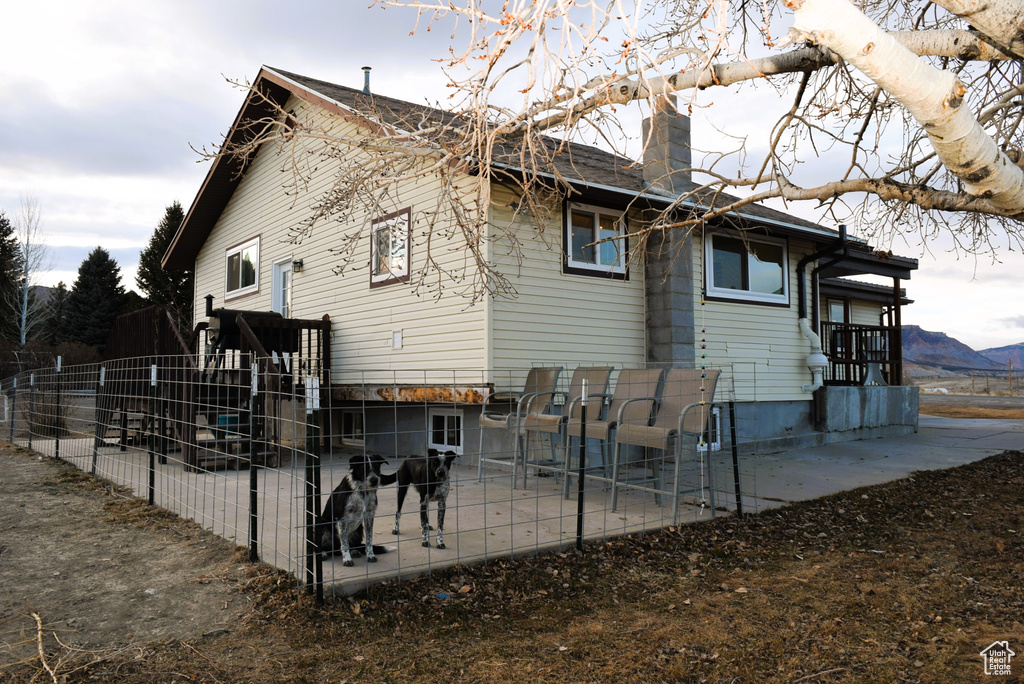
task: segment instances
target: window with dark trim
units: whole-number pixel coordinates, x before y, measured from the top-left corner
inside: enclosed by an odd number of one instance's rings
[[[711,233],[706,237],[705,248],[706,284],[708,297],[728,299],[750,302],[789,305],[788,249],[785,240],[763,236],[746,235],[742,237]]]
[[[591,275],[626,279],[627,228],[625,217],[619,212],[591,205],[567,203],[564,237],[564,272],[578,275]]]
[[[364,426],[364,416],[362,410],[342,410],[341,415],[341,438],[343,443],[358,445],[362,445],[365,439]]]
[[[258,291],[259,287],[259,236],[246,242],[226,250],[226,281],[225,288],[226,298],[234,297]]]
[[[849,323],[850,314],[847,305],[847,301],[843,299],[828,298],[827,302],[828,310],[828,321],[836,323]]]
[[[372,221],[371,226],[371,287],[409,280],[410,251],[411,209],[407,208]]]

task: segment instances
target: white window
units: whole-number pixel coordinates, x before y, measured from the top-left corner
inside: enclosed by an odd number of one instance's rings
[[[343,410],[341,413],[341,439],[344,444],[363,445],[365,440],[364,427],[364,419],[362,410]]]
[[[763,236],[734,237],[721,234],[708,234],[705,247],[705,259],[708,296],[745,301],[789,305],[787,248],[785,241]]]
[[[447,409],[431,409],[428,413],[429,428],[428,447],[443,451],[450,450],[461,456],[463,452],[463,415],[461,410]]]
[[[258,291],[259,287],[259,237],[242,244],[228,249],[226,253],[226,297],[232,297]]]
[[[565,272],[579,274],[587,274],[624,277],[626,270],[626,254],[628,250],[626,239],[626,222],[621,213],[593,206],[570,203],[568,207],[565,234]]]
[[[411,209],[404,209],[398,212],[373,221],[371,225],[371,286],[408,280],[409,274],[409,246],[411,219]]]

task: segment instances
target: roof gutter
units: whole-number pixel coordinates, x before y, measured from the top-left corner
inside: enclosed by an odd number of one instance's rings
[[[618,187],[582,181],[575,181],[562,178],[561,180],[589,189],[598,190],[621,195],[631,198],[642,198],[661,201],[668,205],[677,202],[681,206],[689,208],[712,209],[710,206],[689,200],[678,200],[670,196],[658,193],[642,191],[638,192]],[[776,225],[807,234],[822,237],[836,237],[834,232],[816,229],[763,217],[754,216],[739,210],[733,210],[730,214],[758,223]],[[523,173],[522,169],[512,165],[492,163],[492,167],[499,167],[507,171]],[[540,172],[535,175],[557,180],[554,174]],[[854,238],[856,242],[868,242]]]

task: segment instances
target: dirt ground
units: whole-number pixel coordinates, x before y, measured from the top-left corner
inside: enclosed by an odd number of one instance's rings
[[[167,639],[190,639],[231,629],[250,599],[237,589],[245,573],[224,541],[162,511],[125,496],[72,467],[5,444],[0,454],[0,662],[15,663],[38,656],[39,624],[46,636],[44,648],[54,648],[58,638],[81,654],[123,646],[131,653],[131,645]]]
[[[255,563],[200,531],[136,502],[126,501],[88,478],[31,454],[1,448],[0,573],[6,599],[2,621],[8,661],[0,664],[0,681],[71,682],[540,682],[923,682],[1022,681],[1024,660],[1024,452],[1009,452],[957,469],[919,473],[910,478],[773,510],[739,520],[722,516],[708,522],[588,546],[583,553],[549,554],[454,569],[418,580],[384,584],[365,594],[317,605],[308,598],[298,602],[292,580]],[[1018,654],[1009,677],[985,677],[981,651],[1000,640]]]

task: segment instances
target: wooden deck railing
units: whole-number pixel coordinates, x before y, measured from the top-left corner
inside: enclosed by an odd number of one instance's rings
[[[830,361],[825,373],[825,385],[862,385],[872,378],[870,373],[877,373],[888,385],[900,385],[902,381],[901,335],[898,328],[886,326],[877,326],[821,322],[821,339],[823,351]]]

